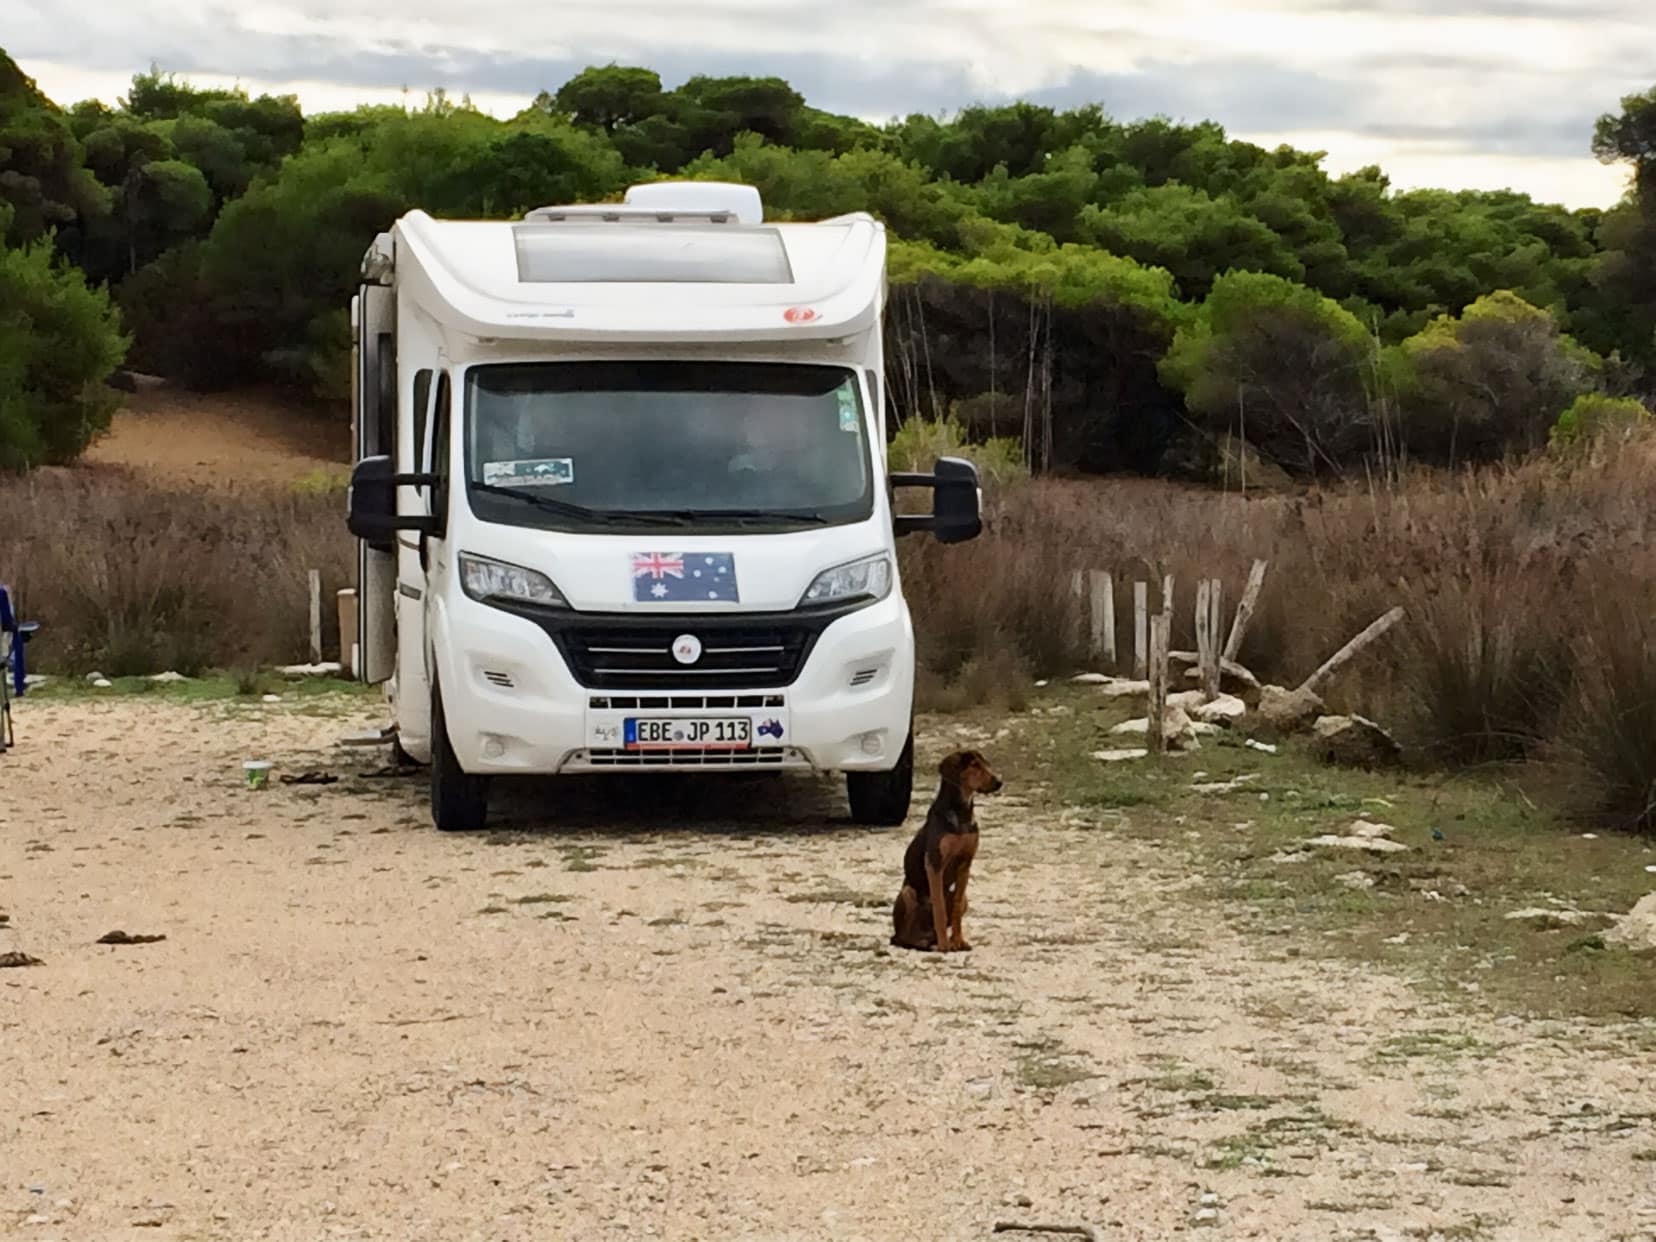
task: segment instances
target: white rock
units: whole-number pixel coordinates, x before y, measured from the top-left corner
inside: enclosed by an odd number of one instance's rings
[[[1616,926],[1605,933],[1605,943],[1637,951],[1656,950],[1656,892],[1643,897],[1629,914],[1619,919]]]
[[[1215,725],[1222,725],[1232,723],[1245,717],[1247,713],[1246,703],[1236,696],[1222,694],[1210,702],[1198,704],[1191,713],[1197,721]]]
[[[1407,852],[1408,846],[1382,838],[1376,837],[1342,836],[1329,834],[1313,838],[1308,841],[1308,845],[1330,848],[1358,850],[1379,854]]]
[[[1355,871],[1346,873],[1335,877],[1336,882],[1350,889],[1357,890],[1372,890],[1375,886],[1375,879],[1366,872]]]
[[[98,671],[93,671],[86,675],[85,680],[90,683],[96,683],[105,679],[104,674]]]
[[[1107,698],[1147,697],[1149,692],[1149,682],[1119,679],[1112,679],[1100,685],[1100,693]]]
[[[187,677],[173,670],[164,672],[147,677],[149,681],[161,684],[173,684],[188,681]]]
[[[1148,750],[1141,748],[1133,749],[1118,749],[1093,752],[1092,759],[1099,761],[1109,763],[1138,760],[1148,757]]]
[[[1191,785],[1192,791],[1206,795],[1213,795],[1231,793],[1237,791],[1258,778],[1258,773],[1250,773],[1237,776],[1232,780],[1221,782],[1199,783]]]
[[[1579,926],[1589,921],[1605,917],[1572,909],[1530,907],[1509,912],[1504,917],[1508,921],[1532,923],[1543,929]]]
[[[1247,748],[1263,753],[1274,755],[1278,753],[1278,749],[1277,745],[1260,742],[1249,737],[1244,743]]]
[[[274,694],[267,694],[262,697],[262,702],[268,704],[281,703],[281,696]]]
[[[42,687],[50,683],[52,679],[50,676],[39,674],[26,674],[24,681],[25,689]]]
[[[1072,684],[1085,685],[1106,685],[1114,679],[1107,675],[1099,673],[1082,673],[1071,678]]]
[[[111,688],[113,684],[109,679],[100,677],[92,682],[93,687],[101,689]]]
[[[1346,831],[1348,836],[1370,839],[1390,838],[1396,831],[1392,826],[1382,823],[1374,822],[1364,819],[1359,819],[1351,824]]]
[[[330,676],[339,674],[342,670],[341,664],[336,662],[323,662],[312,664],[299,664],[280,667],[277,671],[285,676],[292,677],[319,676]]]

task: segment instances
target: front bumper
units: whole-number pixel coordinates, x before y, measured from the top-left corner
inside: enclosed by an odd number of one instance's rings
[[[579,684],[548,632],[533,620],[462,598],[434,601],[431,641],[452,744],[464,771],[480,774],[544,774],[643,771],[883,771],[893,769],[903,751],[912,718],[914,663],[912,626],[905,601],[895,591],[886,600],[841,616],[821,631],[796,677],[786,686],[650,689],[592,689]],[[689,720],[749,719],[753,733],[752,749],[630,750],[624,746],[625,721],[630,718]],[[684,630],[695,633],[697,617],[684,617]]]

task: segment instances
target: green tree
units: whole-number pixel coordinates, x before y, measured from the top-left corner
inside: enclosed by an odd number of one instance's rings
[[[1212,437],[1234,436],[1281,467],[1300,477],[1337,476],[1368,453],[1383,447],[1384,428],[1376,416],[1377,358],[1372,340],[1359,321],[1335,302],[1302,285],[1270,274],[1235,272],[1219,277],[1195,318],[1180,329],[1160,368],[1165,381],[1184,395],[1186,406]]]
[[[50,244],[40,241],[18,248],[0,246],[0,470],[20,470],[43,464],[61,464],[75,459],[97,435],[106,430],[118,398],[105,382],[123,358],[127,345],[106,292],[90,289],[79,273],[55,257]],[[0,224],[11,209],[0,206]]]
[[[1402,344],[1398,377],[1404,432],[1410,453],[1423,461],[1451,466],[1495,460],[1510,452],[1533,452],[1546,446],[1551,429],[1571,403],[1596,387],[1600,361],[1563,333],[1554,317],[1507,290],[1479,299],[1459,317],[1442,316]]]
[[[633,126],[662,112],[665,96],[659,75],[648,69],[611,65],[587,69],[565,83],[548,101],[548,111],[556,110],[578,125],[597,127],[609,134],[620,128]]]
[[[0,201],[10,206],[10,224],[0,243],[23,244],[60,229],[76,232],[107,210],[107,197],[84,167],[81,148],[65,116],[40,93],[36,86],[4,52],[0,50]]]

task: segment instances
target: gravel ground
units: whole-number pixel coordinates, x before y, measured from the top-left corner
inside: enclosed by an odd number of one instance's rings
[[[0,971],[0,1236],[36,1239],[541,1239],[545,1238],[988,1239],[996,1221],[1094,1224],[1107,1239],[1153,1239],[1204,1227],[1204,1236],[1279,1240],[1656,1238],[1656,1157],[1649,1031],[1493,1020],[1424,999],[1399,980],[1318,959],[1317,949],[1187,898],[1177,850],[1126,839],[1111,814],[1052,811],[1010,771],[1006,794],[981,806],[985,838],[973,876],[970,955],[916,955],[888,949],[889,909],[907,833],[852,828],[832,787],[762,778],[737,784],[533,783],[507,793],[495,832],[450,838],[429,827],[421,778],[368,776],[383,756],[337,748],[337,737],[374,720],[358,700],[244,709],[133,700],[24,704],[21,749],[0,759],[0,952],[28,952],[43,964]],[[239,787],[241,759],[272,758],[278,775],[322,768],[342,778],[329,786]],[[94,943],[115,929],[165,940],[121,947]],[[929,726],[927,764],[955,737]]]

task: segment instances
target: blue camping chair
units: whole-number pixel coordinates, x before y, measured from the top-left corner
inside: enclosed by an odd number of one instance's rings
[[[38,623],[18,621],[13,610],[9,589],[0,584],[0,753],[15,744],[11,712],[11,698],[23,696],[26,690],[26,645],[39,628]]]

